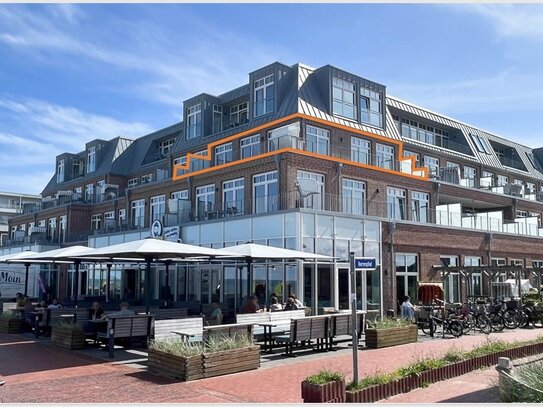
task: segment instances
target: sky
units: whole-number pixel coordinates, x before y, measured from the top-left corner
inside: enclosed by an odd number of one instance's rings
[[[118,136],[137,138],[182,120],[182,101],[201,93],[220,94],[247,83],[249,72],[276,61],[291,65],[299,62],[316,68],[328,64],[385,85],[389,94],[529,146],[543,147],[540,130],[543,126],[543,4],[465,4],[459,5],[413,4],[59,4],[0,4],[0,191],[31,193],[40,193],[55,172],[55,157],[64,152],[81,152],[87,142],[97,138],[108,140]]]

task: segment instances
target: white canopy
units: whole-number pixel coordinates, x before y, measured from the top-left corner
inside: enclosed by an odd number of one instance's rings
[[[11,261],[18,260],[18,259],[38,254],[37,252],[31,251],[24,251],[22,252],[13,253],[1,256],[0,257],[0,262],[4,262],[7,263]]]
[[[332,261],[333,257],[326,256],[317,254],[292,250],[256,244],[254,243],[247,243],[229,247],[222,249],[216,249],[216,251],[223,253],[227,257],[249,258],[254,260],[259,259],[283,259],[287,260],[292,259],[306,259],[317,260]],[[237,256],[233,256],[229,253],[233,253]]]
[[[520,282],[521,289],[521,293],[527,292],[534,287],[532,287],[529,280],[527,279],[521,279]],[[518,289],[518,281],[514,279],[509,279],[504,282],[510,284],[512,287],[513,295],[519,296]]]
[[[32,252],[23,252],[16,258],[10,258],[9,261],[20,263],[27,263],[25,262],[36,263],[63,260],[71,260],[83,254],[89,255],[94,252],[95,249],[79,245],[64,248],[56,249],[38,253]]]

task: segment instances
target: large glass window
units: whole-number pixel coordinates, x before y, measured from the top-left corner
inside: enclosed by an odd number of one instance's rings
[[[232,143],[227,143],[222,145],[215,147],[215,165],[219,165],[227,163],[232,161]]]
[[[87,184],[85,187],[85,202],[88,203],[93,203],[94,201],[94,184]]]
[[[132,225],[135,227],[143,228],[144,226],[144,220],[145,200],[142,199],[138,200],[132,201],[131,208],[132,221]]]
[[[394,167],[394,147],[386,145],[380,144],[376,144],[376,163],[379,167],[392,170]]]
[[[438,159],[434,157],[424,155],[424,166],[429,169],[428,170],[428,174],[431,176],[438,176],[439,174],[439,159]]]
[[[201,170],[210,166],[210,161],[206,159],[203,159],[192,157],[190,161],[190,171],[192,172],[196,171]],[[207,157],[207,150],[203,150],[195,153],[193,154],[198,155],[203,157]]]
[[[95,171],[96,167],[96,147],[94,146],[89,148],[87,156],[87,173],[89,173]]]
[[[370,164],[370,151],[371,145],[369,141],[365,140],[355,137],[351,137],[351,160],[355,162],[366,164]]]
[[[223,125],[223,110],[222,106],[217,105],[213,105],[213,128],[212,132],[215,133],[222,131]]]
[[[176,140],[176,138],[172,138],[164,141],[161,141],[159,147],[161,157],[165,157],[170,151],[174,144]]]
[[[199,219],[204,219],[208,214],[214,210],[215,204],[215,185],[213,184],[208,185],[196,188],[196,212]]]
[[[164,215],[165,211],[165,195],[159,195],[161,196],[157,196],[151,197],[150,202],[151,209],[150,216],[151,216],[150,221],[152,222],[156,220],[158,220],[162,221],[162,216]]]
[[[256,135],[240,139],[241,159],[247,158],[258,155],[261,151],[260,144],[260,135]]]
[[[248,114],[248,104],[249,103],[245,102],[231,107],[230,112],[230,125],[234,127],[243,124],[247,122]]]
[[[363,215],[365,214],[365,183],[360,181],[353,180],[347,179],[343,179],[342,186],[343,212],[348,214]]]
[[[321,209],[325,206],[323,205],[324,195],[324,175],[305,171],[297,171],[297,181],[302,191],[303,197],[303,208]]]
[[[65,167],[65,163],[63,158],[62,160],[59,160],[57,166],[57,183],[64,182]]]
[[[412,304],[418,302],[417,295],[419,270],[418,257],[416,254],[396,254],[395,258],[396,266],[397,301],[398,307],[402,303],[404,295],[409,295]]]
[[[273,74],[264,78],[254,81],[254,118],[264,114],[270,113],[274,111],[274,76]]]
[[[444,284],[443,288],[444,290],[444,298],[446,301],[451,303],[460,302],[460,276],[458,272],[450,272],[443,282]],[[458,256],[441,256],[440,258],[441,262],[444,267],[458,267]]]
[[[196,105],[188,108],[187,111],[187,140],[197,137],[201,135],[202,126],[201,103]]]
[[[253,209],[254,213],[274,212],[278,210],[278,204],[279,200],[278,193],[278,174],[276,171],[266,173],[253,176]]]
[[[242,214],[244,211],[244,178],[223,182],[223,209],[225,213],[231,215]]]
[[[291,124],[279,127],[268,132],[268,151],[274,151],[283,148],[299,148],[300,123],[296,122]]]
[[[101,229],[102,214],[95,214],[91,216],[91,230],[97,230]]]
[[[332,110],[334,115],[337,115],[352,119],[356,119],[355,98],[356,90],[356,86],[355,84],[339,78],[335,77],[333,79],[333,103]]]
[[[416,191],[412,191],[412,220],[418,222],[427,223],[429,220],[429,213],[430,209],[429,204],[429,195],[430,194]]]
[[[476,273],[470,273],[468,281],[468,296],[483,296],[482,272],[478,272]],[[464,266],[481,266],[481,257],[476,257],[466,256],[464,260]]]
[[[377,127],[383,127],[382,100],[382,94],[379,92],[360,87],[360,120],[365,123],[370,124]]]
[[[473,187],[475,186],[476,173],[476,169],[472,167],[464,166],[464,177],[467,181],[468,186]]]
[[[308,125],[306,127],[306,150],[310,152],[324,155],[328,155],[329,153],[330,134],[328,130],[323,129]]]
[[[406,190],[391,187],[387,187],[387,210],[389,219],[403,220],[407,220],[406,213]]]

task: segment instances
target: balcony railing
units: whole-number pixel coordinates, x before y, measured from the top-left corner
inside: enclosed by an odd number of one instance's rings
[[[115,194],[107,191],[103,193],[97,193],[86,196],[81,193],[77,193],[58,195],[55,198],[45,199],[41,202],[37,203],[27,203],[23,204],[22,213],[25,214],[33,213],[48,209],[70,204],[96,204],[105,202],[126,196],[124,191],[117,191]]]

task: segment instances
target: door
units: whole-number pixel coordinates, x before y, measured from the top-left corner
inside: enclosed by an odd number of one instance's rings
[[[350,308],[350,285],[349,278],[350,280],[349,267],[347,266],[337,266],[338,280],[338,309],[343,310]]]
[[[212,302],[221,302],[223,289],[221,282],[220,273],[220,267],[205,267],[200,270],[200,300],[201,304],[209,304]]]

